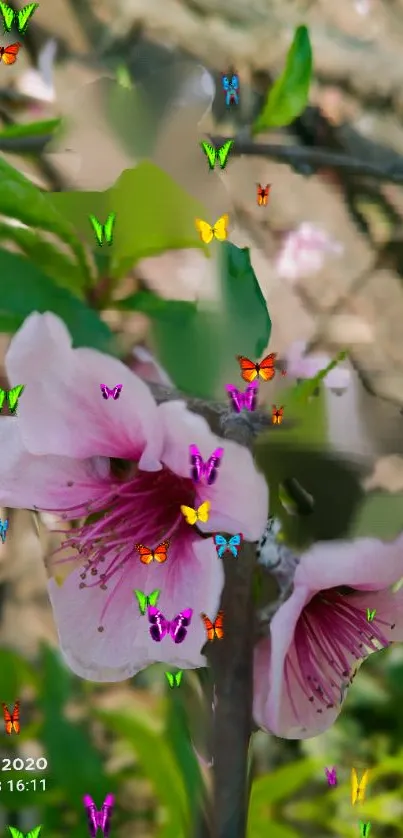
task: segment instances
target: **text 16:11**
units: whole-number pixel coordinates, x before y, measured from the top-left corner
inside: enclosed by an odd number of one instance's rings
[[[46,781],[44,778],[37,781],[36,777],[25,781],[19,779],[16,783],[12,780],[7,780],[6,784],[11,792],[15,790],[17,791],[21,791],[30,789],[34,791],[38,789],[46,790]],[[1,790],[1,782],[0,784],[0,792]]]

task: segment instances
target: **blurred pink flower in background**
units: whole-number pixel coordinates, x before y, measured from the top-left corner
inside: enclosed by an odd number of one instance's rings
[[[70,335],[61,320],[51,313],[30,315],[12,340],[6,356],[6,369],[10,384],[26,382],[17,417],[4,418],[0,425],[3,455],[0,482],[0,503],[5,506],[58,512],[66,522],[88,516],[85,524],[65,531],[60,562],[55,564],[57,572],[66,565],[71,571],[62,583],[49,580],[49,592],[64,658],[75,674],[93,681],[116,681],[125,679],[158,660],[183,668],[206,665],[200,651],[206,640],[200,612],[216,615],[223,584],[223,571],[212,538],[205,538],[186,522],[179,508],[182,503],[196,508],[203,500],[212,502],[209,522],[198,526],[205,532],[243,532],[250,541],[259,538],[266,524],[269,491],[248,450],[227,440],[217,482],[212,486],[195,486],[189,475],[189,445],[195,442],[206,459],[220,442],[203,419],[188,410],[183,402],[167,402],[158,407],[147,385],[118,360],[88,348],[72,349]],[[132,589],[136,588],[148,595],[157,588],[162,591],[157,605],[169,620],[185,608],[193,608],[193,619],[183,644],[175,645],[168,636],[159,644],[150,638],[146,616],[141,616]],[[166,563],[142,565],[134,545],[141,542],[152,549],[167,538],[171,539]],[[118,401],[101,399],[100,383],[124,385]]]
[[[317,735],[331,726],[338,716],[348,687],[358,667],[371,653],[386,647],[391,641],[403,641],[403,588],[394,594],[390,588],[401,578],[403,565],[403,534],[394,541],[385,543],[371,538],[317,543],[301,556],[295,573],[292,593],[273,617],[270,627],[270,636],[259,642],[255,651],[255,679],[254,718],[261,727],[282,738],[303,739]],[[377,609],[373,622],[367,620],[366,608]]]
[[[301,379],[307,379],[315,377],[319,372],[327,367],[332,359],[327,353],[317,352],[306,354],[307,344],[305,341],[295,341],[289,346],[284,355],[286,363],[287,376],[290,378]],[[323,384],[329,389],[344,390],[348,387],[351,381],[351,371],[339,363],[335,368],[331,370],[323,380]]]
[[[285,236],[276,260],[276,269],[279,277],[294,283],[299,279],[317,273],[322,268],[327,254],[339,255],[343,253],[343,248],[342,244],[331,238],[328,234],[309,222],[304,222]]]

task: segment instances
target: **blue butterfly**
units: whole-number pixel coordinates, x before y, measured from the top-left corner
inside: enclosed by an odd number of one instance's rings
[[[237,105],[239,104],[239,78],[238,74],[234,73],[231,75],[222,75],[222,86],[225,93],[225,102],[226,106],[230,106],[233,103]]]
[[[217,534],[213,536],[219,559],[223,556],[226,551],[230,551],[236,558],[237,556],[239,547],[240,547],[243,537],[242,532],[233,536],[228,540],[221,535]]]
[[[3,544],[5,541],[8,528],[8,519],[5,519],[5,521],[3,524],[0,518],[0,533],[2,540]]]

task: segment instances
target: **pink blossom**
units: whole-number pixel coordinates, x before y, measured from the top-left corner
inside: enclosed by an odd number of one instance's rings
[[[307,344],[305,341],[295,341],[290,345],[285,354],[287,376],[290,378],[301,379],[307,379],[315,377],[319,372],[327,367],[332,359],[327,353],[317,352],[306,354]],[[323,380],[323,383],[327,389],[345,390],[351,382],[351,371],[344,366],[339,364],[331,370]]]
[[[281,248],[277,256],[276,267],[279,277],[294,283],[299,279],[319,272],[325,262],[326,254],[340,255],[343,251],[342,245],[312,223],[304,222],[297,228],[286,235]]]
[[[217,481],[212,487],[194,485],[189,475],[189,445],[195,442],[206,459],[220,442],[203,419],[188,411],[184,402],[169,402],[158,407],[147,385],[118,360],[88,348],[72,349],[70,336],[62,321],[52,313],[30,315],[12,340],[5,361],[10,385],[25,383],[16,416],[1,420],[2,461],[0,503],[8,507],[37,509],[60,514],[66,522],[91,515],[84,525],[65,531],[60,567],[73,568],[62,584],[49,580],[49,592],[64,658],[75,674],[90,680],[116,681],[125,679],[157,660],[185,669],[206,665],[200,651],[206,640],[200,612],[216,615],[223,584],[223,571],[212,538],[205,538],[186,522],[179,508],[182,503],[196,508],[202,501],[211,501],[210,520],[199,528],[205,532],[243,532],[250,541],[258,538],[265,527],[268,500],[266,483],[256,470],[250,452],[233,442],[224,441],[224,454]],[[147,617],[140,615],[133,588],[148,594],[160,588],[159,608],[169,620],[183,609],[193,608],[193,619],[184,643],[176,645],[166,636],[160,644],[150,639]],[[166,563],[142,565],[134,545],[139,542],[154,549],[162,540],[171,539]],[[113,386],[123,384],[120,399],[102,400],[100,382]]]
[[[401,578],[403,565],[403,533],[394,542],[383,542],[368,537],[349,541],[317,543],[301,556],[295,575],[292,593],[273,617],[270,628],[270,637],[259,642],[255,651],[255,685],[254,716],[259,725],[282,738],[303,739],[317,735],[332,725],[339,714],[347,689],[360,665],[369,655],[397,640],[403,640],[403,590],[394,593],[389,589]],[[373,622],[367,621],[366,608],[377,610]]]

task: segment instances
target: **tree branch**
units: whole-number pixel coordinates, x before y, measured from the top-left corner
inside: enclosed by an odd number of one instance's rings
[[[403,167],[394,162],[389,164],[375,164],[349,155],[334,153],[324,148],[277,144],[256,144],[251,140],[235,139],[234,145],[231,150],[231,154],[237,156],[244,155],[270,158],[289,165],[296,170],[305,174],[311,174],[320,169],[332,168],[352,174],[370,177],[377,180],[403,184]],[[210,136],[211,141],[219,147],[230,137]]]

